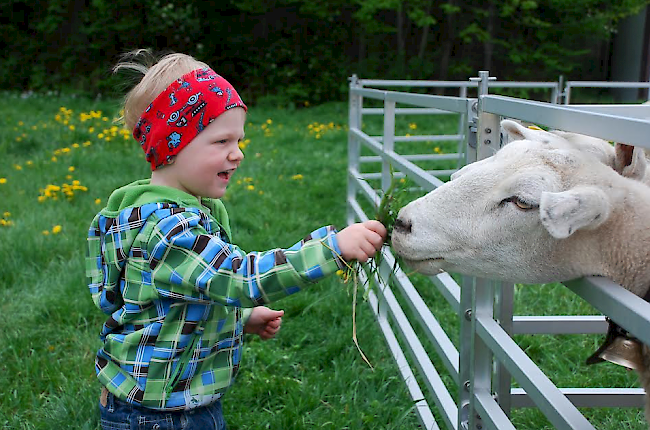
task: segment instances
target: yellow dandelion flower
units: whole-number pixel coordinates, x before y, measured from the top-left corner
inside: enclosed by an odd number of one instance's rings
[[[103,139],[105,137],[104,133],[100,133],[96,136],[100,139]]]
[[[17,164],[14,164],[15,171],[16,170],[22,170],[22,166]]]
[[[40,196],[38,196],[38,201],[41,202],[45,201],[46,197],[47,196],[42,195]]]
[[[70,148],[66,147],[61,149],[62,153],[66,154],[70,152],[71,151]]]
[[[11,216],[11,213],[7,211],[3,213],[3,215],[6,219],[7,218]]]
[[[24,124],[24,122],[23,121],[19,121],[18,124],[18,126],[23,126]]]
[[[95,202],[96,206],[97,205],[101,204],[101,200],[100,198],[96,198],[94,202]]]
[[[5,178],[0,178],[0,184],[5,184],[7,183],[7,179]]]
[[[47,230],[43,230],[42,233],[42,234],[46,236],[50,234],[51,233]]]
[[[27,166],[31,166],[33,165],[33,161],[32,160],[28,160],[27,162],[26,160],[26,164]]]
[[[69,172],[73,172],[75,171],[75,167],[73,166],[69,166],[68,170]]]
[[[89,133],[93,133],[95,129],[93,128],[95,127],[89,127],[88,131]]]
[[[20,137],[16,137],[16,141],[19,142],[23,141],[22,140],[22,138]]]
[[[75,130],[75,126],[74,125],[70,125],[69,128],[72,132],[73,131]]]
[[[409,126],[410,129],[413,130],[417,129],[417,124],[415,123],[410,123]]]
[[[57,162],[57,157],[53,156],[52,158],[51,156],[51,161],[53,162]]]
[[[442,152],[441,151],[439,147],[435,147],[434,150],[434,152],[438,153]]]
[[[60,233],[62,229],[61,225],[55,225],[52,229],[52,233],[55,234],[56,234]]]
[[[266,124],[270,124],[269,125],[273,123],[273,122],[270,118],[266,120]]]
[[[92,143],[90,141],[86,141],[82,143],[82,146],[86,147],[91,146]]]
[[[66,179],[69,180],[71,180],[73,178],[72,175],[66,175]]]
[[[77,143],[73,143],[72,146],[74,148],[78,148],[81,146]]]
[[[7,221],[4,219],[0,219],[0,226],[5,226],[7,225]]]
[[[297,175],[293,175],[292,178],[294,180],[301,180],[303,179],[303,175],[301,174],[295,174]]]
[[[254,185],[249,185],[245,188],[250,191],[251,191],[255,189]]]

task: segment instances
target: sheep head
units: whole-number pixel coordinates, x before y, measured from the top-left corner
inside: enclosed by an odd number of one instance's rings
[[[567,147],[559,148],[540,141],[522,140],[508,144],[492,157],[466,166],[454,174],[451,181],[407,205],[400,211],[392,239],[394,249],[410,267],[422,273],[431,274],[447,271],[516,282],[537,283],[565,280],[598,272],[586,257],[583,264],[576,262],[574,253],[598,240],[596,232],[612,217],[613,209],[624,196],[613,184],[618,180],[627,181],[596,158]]]

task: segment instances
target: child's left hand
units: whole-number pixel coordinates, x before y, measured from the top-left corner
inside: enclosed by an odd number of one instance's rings
[[[254,307],[249,318],[244,327],[244,332],[250,334],[257,334],[261,339],[266,340],[273,338],[276,335],[280,328],[284,311],[276,311],[263,306]]]

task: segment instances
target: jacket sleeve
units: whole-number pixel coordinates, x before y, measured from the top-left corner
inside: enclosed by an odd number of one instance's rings
[[[153,230],[148,243],[149,263],[154,287],[161,296],[175,299],[196,300],[210,300],[227,306],[252,307],[275,301],[299,291],[304,287],[334,273],[343,266],[333,227],[322,227],[288,249],[276,249],[263,252],[245,253],[236,246],[226,242],[216,236],[208,234],[200,223],[200,217],[192,212],[180,212],[161,219]]]

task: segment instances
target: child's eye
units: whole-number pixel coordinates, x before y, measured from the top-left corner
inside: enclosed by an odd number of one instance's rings
[[[227,140],[226,139],[222,140],[219,140],[214,143],[223,144],[227,143]]]

